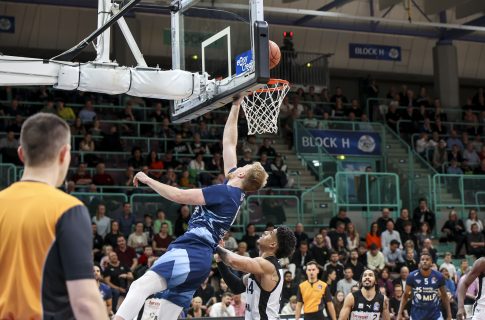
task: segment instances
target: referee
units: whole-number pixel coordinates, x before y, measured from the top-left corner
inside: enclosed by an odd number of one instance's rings
[[[299,285],[297,296],[297,304],[295,312],[295,319],[300,320],[302,305],[304,310],[304,320],[323,320],[327,319],[323,313],[325,306],[331,320],[336,320],[336,314],[329,288],[326,283],[318,279],[318,275],[320,270],[318,264],[313,260],[306,263],[306,272],[308,279]]]
[[[21,181],[0,192],[0,233],[2,237],[0,244],[0,282],[2,286],[0,293],[0,319],[16,320],[21,319],[107,319],[108,315],[95,282],[93,272],[91,226],[88,211],[80,201],[55,188],[63,184],[71,159],[70,148],[70,129],[66,122],[54,115],[39,113],[26,120],[22,127],[18,152],[19,157],[25,166]]]

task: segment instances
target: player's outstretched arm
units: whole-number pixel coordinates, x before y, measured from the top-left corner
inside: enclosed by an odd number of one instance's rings
[[[405,290],[402,297],[400,305],[398,314],[397,315],[397,320],[399,320],[403,319],[403,312],[411,295],[412,291],[412,287],[410,285],[406,284]]]
[[[382,320],[390,320],[391,318],[389,308],[389,300],[385,295],[384,299],[384,303],[382,315]]]
[[[348,320],[353,306],[354,304],[354,297],[352,294],[348,294],[345,299],[344,302],[344,303],[339,315],[339,320]]]
[[[451,312],[451,308],[450,303],[447,292],[446,288],[444,285],[439,288],[442,303],[444,306],[447,314],[445,319],[450,320],[452,319]]]
[[[259,257],[255,258],[246,257],[239,255],[220,246],[216,247],[216,251],[224,264],[228,265],[237,270],[257,275],[272,272],[274,267],[270,262],[264,259]]]
[[[215,254],[214,257],[218,267],[219,272],[231,291],[235,294],[239,294],[245,292],[246,288],[246,286],[242,279],[238,277],[232,272],[229,270],[227,266],[223,263],[218,254]]]
[[[242,96],[233,102],[230,113],[227,119],[223,134],[223,152],[224,172],[226,176],[231,169],[237,167],[237,156],[236,151],[238,136],[238,132],[237,125],[240,106],[242,100]]]
[[[133,180],[134,186],[138,187],[139,181],[147,185],[163,197],[167,199],[180,204],[195,205],[205,205],[205,199],[203,193],[201,189],[181,189],[164,184],[152,179],[142,172],[138,172],[135,176]]]
[[[475,261],[470,272],[464,275],[465,279],[459,283],[457,291],[458,305],[457,320],[465,319],[466,315],[464,308],[464,302],[466,294],[468,288],[475,280],[485,269],[485,259],[483,257]]]

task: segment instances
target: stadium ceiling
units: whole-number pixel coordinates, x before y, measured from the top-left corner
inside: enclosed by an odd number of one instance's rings
[[[395,36],[408,36],[430,38],[446,43],[456,40],[479,42],[485,43],[485,0],[265,0],[265,19],[271,24],[292,27],[311,28],[355,32],[385,34]],[[97,8],[97,0],[16,0],[10,2],[76,7]],[[170,0],[144,0],[134,9],[135,13],[154,14],[169,14]],[[205,18],[214,18],[208,10],[193,11],[195,15]],[[208,8],[212,7],[213,0],[202,0],[197,6]],[[237,7],[233,1],[228,0],[222,5],[233,8]],[[220,3],[217,8],[221,9]],[[227,19],[231,17],[222,17]]]

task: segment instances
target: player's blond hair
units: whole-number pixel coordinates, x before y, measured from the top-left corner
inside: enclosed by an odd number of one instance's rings
[[[268,175],[265,170],[259,162],[256,162],[252,164],[251,168],[247,170],[242,184],[243,191],[249,192],[256,191],[264,187],[267,183]]]

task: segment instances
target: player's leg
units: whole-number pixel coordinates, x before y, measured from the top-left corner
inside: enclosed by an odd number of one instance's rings
[[[167,283],[165,279],[153,271],[148,270],[144,275],[134,282],[133,282],[125,299],[119,308],[114,319],[132,320],[137,315],[144,303],[147,297],[157,292],[164,291],[167,287]]]

